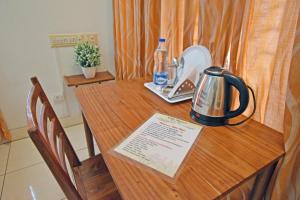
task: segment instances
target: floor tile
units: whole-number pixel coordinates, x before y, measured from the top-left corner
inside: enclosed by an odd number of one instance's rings
[[[19,170],[23,168],[31,166],[38,163],[42,162],[43,160],[41,156],[29,137],[24,139],[12,142],[11,145],[6,174],[7,173],[10,173],[14,171]]]
[[[87,147],[85,137],[84,128],[83,124],[79,124],[79,125],[72,126],[67,128],[65,128],[66,133],[75,151],[86,148]]]
[[[86,149],[87,147],[86,141],[85,137],[84,126],[83,124],[79,124],[71,127],[65,128],[66,133],[75,151],[82,150],[82,149]],[[100,152],[96,143],[94,139],[94,143],[95,153],[97,154]]]
[[[1,144],[0,147],[0,156],[1,154],[0,159],[0,175],[4,175],[5,173],[6,168],[8,159],[9,151],[10,147],[10,143],[8,144]]]
[[[80,161],[82,161],[88,158],[89,158],[88,149],[86,148],[78,150],[77,149],[76,153]],[[97,145],[94,144],[95,154],[96,155],[100,153],[99,149],[98,149]]]
[[[16,171],[6,175],[3,188],[2,196],[2,200],[62,200],[65,196],[51,173],[45,163],[40,163],[18,171]]]
[[[94,141],[94,145],[95,153],[96,155],[100,153],[100,151],[96,143]]]
[[[87,148],[83,149],[76,151],[76,153],[80,161],[82,161],[88,158],[89,158],[89,156]]]

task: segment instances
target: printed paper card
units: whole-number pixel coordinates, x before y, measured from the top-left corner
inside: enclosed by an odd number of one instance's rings
[[[202,128],[201,126],[162,114],[156,113],[113,150],[122,155],[130,158],[138,162],[156,170],[170,177],[174,177],[177,171],[199,134]]]

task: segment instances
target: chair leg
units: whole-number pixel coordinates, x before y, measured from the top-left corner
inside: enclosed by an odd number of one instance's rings
[[[95,152],[93,142],[93,137],[90,129],[85,118],[84,114],[82,113],[83,120],[85,132],[86,139],[88,151],[89,152],[89,156],[91,157],[95,156]]]

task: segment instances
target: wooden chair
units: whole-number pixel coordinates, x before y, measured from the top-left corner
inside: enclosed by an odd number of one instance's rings
[[[55,178],[69,200],[83,200],[90,199],[94,200],[99,199],[121,199],[116,187],[101,155],[101,154],[80,162],[57,117],[53,109],[50,104],[48,99],[36,77],[30,79],[33,85],[27,100],[27,109],[28,131],[30,137],[44,159]],[[66,160],[68,161],[76,183],[74,185],[67,167]],[[38,101],[40,101],[41,106],[39,114],[38,113]]]

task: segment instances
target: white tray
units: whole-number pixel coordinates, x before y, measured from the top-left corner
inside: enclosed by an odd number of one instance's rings
[[[157,90],[155,84],[152,82],[147,82],[149,83],[144,83],[144,86],[157,95],[169,103],[175,103],[191,99],[193,98],[193,94],[189,94],[175,97],[172,98],[168,98],[168,94],[165,94],[160,91]]]

